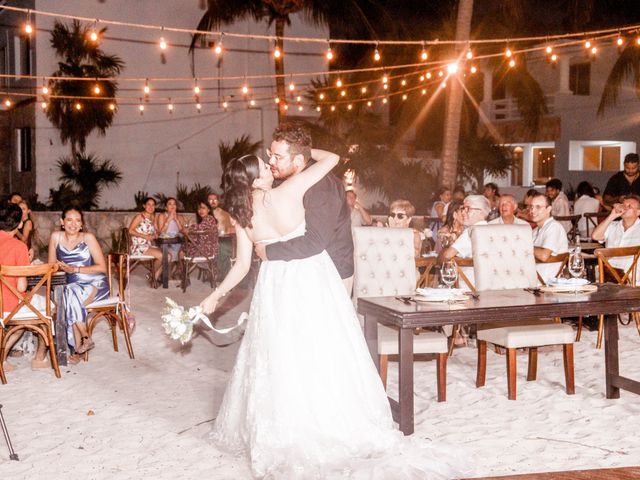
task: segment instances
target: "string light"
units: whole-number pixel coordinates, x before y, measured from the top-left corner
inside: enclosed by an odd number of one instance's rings
[[[370,107],[372,106],[372,102],[371,101],[367,101],[367,106]]]
[[[547,54],[551,54],[553,51],[553,47],[549,45],[550,46],[547,46],[545,50]]]
[[[33,28],[31,22],[31,11],[29,10],[27,10],[27,20],[24,27],[24,30],[27,35],[31,35],[33,32]]]
[[[320,93],[319,98],[320,100],[324,100],[325,96],[324,93]]]
[[[279,97],[275,97],[274,100],[274,101],[277,105],[278,103],[279,105],[280,99]],[[323,97],[323,95],[320,96]]]
[[[344,90],[343,89],[340,93],[341,96],[344,97],[346,96],[346,91]]]
[[[552,54],[550,58],[551,62],[555,62],[559,59],[558,58],[557,54],[553,53],[555,54]]]
[[[116,107],[114,103],[109,103],[109,107],[108,105],[109,110],[114,111]]]
[[[222,106],[225,109],[229,108],[228,107],[228,103],[227,101],[223,101]]]
[[[388,89],[388,84],[383,84],[383,89],[386,90]]]
[[[590,49],[592,45],[590,41],[588,40],[587,40],[584,45],[586,49]]]
[[[222,40],[220,38],[220,40],[216,45],[215,43],[214,52],[217,56],[220,56],[222,54],[223,50],[222,44]]]
[[[100,86],[97,84],[96,83],[93,90],[95,94],[100,94],[101,92]]]
[[[353,107],[352,104],[350,104],[347,106],[348,110],[352,110]]]
[[[303,106],[301,105],[298,106],[298,111],[303,111]]]
[[[378,62],[379,61],[381,60],[381,56],[377,47],[376,48],[374,52],[374,61]]]
[[[593,46],[590,51],[591,55],[594,56],[596,55],[598,50],[596,46]]]
[[[447,84],[447,82],[445,81],[443,81],[440,86],[442,89],[446,88]]]
[[[332,112],[335,111],[335,107],[333,104],[330,109],[331,109]]]
[[[167,44],[164,38],[165,37],[161,37],[159,42],[159,46],[162,51],[163,49],[163,51],[167,49]]]
[[[387,103],[387,99],[386,97],[382,99],[382,103],[385,104]]]
[[[508,46],[505,52],[505,56],[508,58],[512,57],[513,53],[511,49]]]
[[[47,85],[43,85],[41,90],[43,95],[47,95],[49,93],[49,89]]]
[[[80,111],[82,108],[81,102],[80,104],[78,101],[75,105],[75,109],[78,111]]]
[[[319,106],[317,106],[316,109],[317,112],[321,112],[321,107]]]
[[[620,47],[622,46],[624,42],[622,38],[623,37],[618,36],[617,40],[616,41],[617,46]]]
[[[194,79],[194,93],[195,95],[199,95],[201,91],[201,90],[198,84],[198,80],[196,79]]]
[[[640,37],[639,35],[636,39],[636,43],[639,47],[640,45]]]
[[[98,35],[96,31],[94,30],[92,30],[89,36],[89,37],[92,42],[96,42],[98,39]]]
[[[45,110],[46,110],[48,105],[47,102],[43,101],[41,104],[42,109]]]
[[[388,78],[387,75],[383,75],[382,79],[382,83],[385,84],[388,82]]]
[[[326,57],[328,61],[329,61],[333,60],[334,56],[334,54],[331,48],[332,47],[329,47],[326,53]]]
[[[403,101],[407,99],[407,97],[408,99],[407,94],[403,94],[402,97],[402,99]]]
[[[514,59],[510,59],[508,66],[512,68],[515,67],[516,63]]]
[[[405,79],[404,78],[401,82],[402,87],[403,86],[406,86],[406,82],[407,83]]]
[[[6,99],[4,103],[6,107],[11,107],[12,103],[11,101],[12,100]]]
[[[367,92],[367,87],[365,86],[364,85],[361,89],[361,91],[363,94]]]
[[[172,114],[174,109],[174,105],[171,103],[171,99],[169,99],[168,110],[170,114]]]
[[[441,69],[438,73],[438,74],[439,77],[443,77],[444,75],[444,73]]]
[[[145,85],[143,89],[145,96],[148,96],[150,92],[150,88],[148,84],[148,79],[145,80]],[[198,93],[200,92],[195,92]]]
[[[142,104],[140,104],[138,108],[141,116],[142,114],[143,116],[144,109],[145,111],[145,106]]]
[[[471,74],[475,74],[477,72],[477,68],[476,66],[472,66],[470,70]]]
[[[242,93],[245,95],[247,95],[249,91],[248,87],[245,83],[245,85],[243,85],[242,89]]]
[[[419,79],[422,83],[425,79],[425,76],[423,75],[422,74],[419,78]]]
[[[421,92],[422,95],[424,95],[428,92],[427,91],[426,89],[422,89]]]
[[[297,96],[296,99],[297,102],[300,102],[302,100],[301,96]]]
[[[420,56],[420,57],[422,61],[426,61],[428,58],[428,53],[423,42],[422,50]]]
[[[432,77],[432,76],[431,72],[427,72],[426,74],[426,78],[429,79],[433,78]]]
[[[289,109],[289,105],[287,104],[284,105],[284,110],[288,110]]]
[[[293,81],[291,81],[289,85],[289,89],[292,93],[295,89],[295,85]]]
[[[339,88],[343,85],[343,81],[342,83],[341,79],[338,79],[336,82],[336,86]]]
[[[471,49],[469,49],[466,54],[466,58],[469,60],[473,59],[473,53]]]
[[[256,103],[254,99],[251,99],[249,103],[252,107],[256,105]]]
[[[273,55],[276,59],[280,59],[282,57],[282,53],[279,47],[276,45],[273,52]]]

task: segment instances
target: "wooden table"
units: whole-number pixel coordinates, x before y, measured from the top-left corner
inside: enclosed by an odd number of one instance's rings
[[[377,324],[380,323],[398,329],[399,355],[399,401],[389,398],[394,418],[399,424],[401,431],[406,435],[412,434],[414,430],[413,331],[419,327],[439,327],[453,323],[462,325],[489,322],[514,323],[519,320],[568,316],[605,314],[605,344],[606,398],[619,398],[621,388],[640,395],[640,382],[619,375],[618,348],[618,327],[616,314],[640,311],[640,288],[609,284],[599,286],[598,291],[587,295],[562,295],[542,294],[538,296],[520,289],[485,291],[479,293],[479,298],[457,303],[417,303],[405,304],[394,297],[358,298],[358,312],[365,317],[365,337],[374,362],[379,370],[379,359],[377,349]]]
[[[161,247],[162,251],[162,268],[161,279],[162,287],[166,289],[168,288],[169,271],[168,256],[169,245],[179,244],[183,243],[183,238],[179,236],[174,237],[158,237],[155,242]]]
[[[67,278],[66,273],[61,271],[52,274],[51,286],[53,290],[51,299],[56,306],[55,331],[54,339],[57,359],[59,366],[67,366],[67,363],[69,351],[67,341],[67,329],[65,315],[63,288],[67,283]],[[27,280],[29,287],[34,287],[40,280],[42,276],[29,276]]]

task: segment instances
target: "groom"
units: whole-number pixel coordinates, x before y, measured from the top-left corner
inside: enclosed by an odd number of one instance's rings
[[[344,186],[336,176],[330,173],[305,192],[303,200],[305,212],[306,231],[304,235],[282,242],[266,245],[259,243],[255,245],[256,254],[263,260],[282,260],[287,261],[314,256],[326,249],[336,267],[350,296],[352,290],[354,269],[350,211],[346,202]],[[311,137],[305,129],[297,124],[280,124],[273,134],[269,157],[269,164],[275,180],[280,182],[303,171],[311,162]]]

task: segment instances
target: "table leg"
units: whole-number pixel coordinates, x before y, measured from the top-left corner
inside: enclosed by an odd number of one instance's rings
[[[364,319],[364,329],[365,339],[374,363],[379,373],[380,370],[380,364],[377,345],[378,341],[378,330],[377,319],[373,315],[369,314],[365,314]]]
[[[59,366],[67,366],[68,348],[67,342],[66,325],[64,310],[64,301],[63,292],[64,286],[60,285],[56,285],[53,290],[54,302],[56,306],[55,329],[55,335],[54,339],[57,359]]]
[[[620,388],[613,386],[612,377],[619,375],[618,340],[618,330],[617,315],[605,315],[604,337],[605,339],[605,358],[606,380],[606,397],[610,399],[615,399],[620,397]]]
[[[163,288],[168,289],[168,272],[169,268],[168,263],[168,252],[169,244],[162,244],[162,271],[161,276],[162,284]]]
[[[414,433],[414,396],[413,363],[413,330],[408,328],[399,330],[399,426],[400,430],[406,435],[410,435]]]

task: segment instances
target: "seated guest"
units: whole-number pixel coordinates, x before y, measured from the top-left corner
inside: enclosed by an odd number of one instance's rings
[[[454,189],[452,195],[452,199],[461,203],[463,202],[465,197],[466,197],[466,192],[464,186],[460,185],[457,185]]]
[[[219,235],[227,235],[235,233],[235,228],[230,216],[229,213],[222,209],[220,205],[219,198],[218,194],[214,193],[209,194],[207,199],[209,204],[212,208],[213,214],[217,222]]]
[[[625,196],[632,194],[636,195],[640,194],[640,156],[636,153],[630,153],[625,156],[623,164],[623,171],[618,172],[611,177],[608,181],[604,191],[603,198],[604,203],[609,207],[617,203],[621,203]]]
[[[560,223],[552,217],[551,199],[547,196],[541,193],[536,193],[532,198],[530,209],[531,209],[532,220],[536,223],[536,227],[533,232],[534,255],[536,259],[543,262],[549,259],[549,257],[568,252],[568,242],[566,232]],[[561,265],[558,261],[553,263],[543,264],[537,264],[537,271],[546,283],[553,278],[555,278]]]
[[[452,193],[450,188],[446,187],[441,187],[438,192],[438,200],[435,201],[432,207],[430,214],[431,217],[438,218],[440,222],[444,222],[446,215],[448,206],[451,201],[452,197]]]
[[[49,243],[48,258],[49,263],[57,262],[61,270],[67,273],[67,282],[63,291],[65,320],[67,327],[66,335],[68,344],[73,348],[75,353],[69,357],[70,363],[77,363],[80,359],[79,355],[93,348],[95,343],[89,336],[85,323],[87,314],[86,305],[109,297],[109,288],[106,276],[106,264],[102,250],[94,235],[83,231],[83,213],[75,207],[67,207],[62,211],[61,224],[62,231],[52,232]]]
[[[171,237],[175,237],[184,232],[186,229],[187,222],[185,218],[177,213],[177,200],[173,197],[169,197],[166,201],[166,212],[157,215],[157,227],[158,236]],[[180,244],[174,244],[172,245],[168,245],[169,261],[174,261],[178,259],[181,246]]]
[[[587,180],[579,183],[575,193],[577,198],[574,203],[574,215],[583,215],[586,213],[597,213],[600,208],[600,202],[596,197],[595,199],[596,194],[591,184]],[[583,217],[578,220],[578,230],[581,237],[585,238],[587,235],[587,219]]]
[[[535,228],[536,226],[531,217],[531,211],[530,207],[533,196],[539,193],[535,188],[530,188],[525,194],[522,204],[522,208],[518,210],[517,214],[518,218],[524,220],[530,224],[532,228]]]
[[[635,195],[627,195],[621,204],[614,204],[612,211],[592,232],[592,240],[600,242],[604,241],[607,248],[614,248],[634,246],[640,246],[640,220],[638,216],[640,209],[640,197]],[[609,263],[614,267],[626,270],[632,261],[632,257],[620,257],[618,258],[612,258]],[[640,283],[637,279],[635,283]]]
[[[371,215],[361,206],[357,200],[357,193],[353,190],[346,190],[346,201],[350,208],[351,212],[351,223],[352,227],[367,226],[372,225],[373,221]]]
[[[451,246],[444,250],[439,256],[439,261],[442,262],[452,259],[457,256],[461,258],[472,258],[472,246],[469,228],[476,225],[487,225],[486,218],[489,213],[491,208],[488,199],[482,195],[470,195],[465,198],[462,209],[464,224],[467,227]],[[474,279],[473,268],[464,266],[461,270],[473,285]],[[461,288],[468,289],[468,286],[460,279],[459,284]]]
[[[551,214],[553,217],[562,216],[567,216],[571,215],[569,201],[566,195],[562,190],[562,183],[558,178],[553,178],[546,183],[546,195],[552,200],[552,209]],[[568,233],[572,226],[570,221],[560,221],[561,224],[565,230]]]
[[[17,192],[14,192],[9,195],[8,200],[8,204],[12,204],[19,205],[19,203],[23,201],[23,198],[21,194]]]
[[[488,201],[491,207],[491,211],[487,218],[488,221],[499,217],[498,206],[500,196],[499,189],[496,183],[490,182],[485,185],[483,190],[483,194]]]
[[[390,206],[390,213],[388,217],[388,226],[392,228],[410,228],[410,224],[413,216],[415,213],[415,208],[408,200],[399,199],[392,202]],[[414,254],[417,258],[420,256],[423,237],[418,230],[413,229],[414,239]]]
[[[196,213],[197,223],[188,227],[187,235],[192,232],[201,232],[204,234],[191,237],[189,242],[185,243],[184,254],[189,257],[200,256],[204,256],[208,257],[217,256],[218,252],[218,232],[217,223],[212,214],[212,209],[208,202],[203,200],[198,203],[197,215]]]
[[[440,253],[445,248],[451,245],[460,235],[464,229],[463,201],[453,200],[449,205],[444,225],[440,228],[436,237],[436,252]]]
[[[18,204],[21,209],[22,213],[22,226],[17,233],[16,236],[19,240],[26,244],[29,249],[31,249],[32,239],[34,232],[34,226],[33,222],[31,218],[31,211],[28,204],[24,199]]]
[[[130,255],[134,256],[141,255],[149,255],[155,258],[154,262],[155,280],[159,279],[162,272],[161,264],[162,256],[161,249],[152,245],[157,236],[157,226],[155,213],[156,205],[155,199],[148,197],[144,200],[143,207],[143,211],[135,216],[132,220],[128,229],[132,241]]]
[[[23,213],[19,206],[15,204],[10,204],[0,207],[0,265],[15,266],[28,266],[30,262],[27,248],[25,244],[15,238],[20,226]],[[3,311],[9,314],[18,304],[18,299],[9,289],[6,285],[2,284],[1,292],[3,303]],[[36,355],[32,362],[32,368],[48,367],[45,357],[46,352],[44,343],[39,339]],[[10,284],[19,292],[24,292],[27,288],[27,281],[25,277],[7,277],[6,281]],[[5,356],[0,361],[5,362],[7,354],[21,337],[24,331],[14,333],[7,340],[7,346]],[[41,308],[45,305],[42,297],[35,295],[31,303],[37,308]],[[13,370],[15,366],[4,363],[5,372]]]
[[[487,223],[492,224],[527,224],[529,223],[515,216],[517,204],[512,194],[504,194],[500,196],[498,206],[499,216]]]

